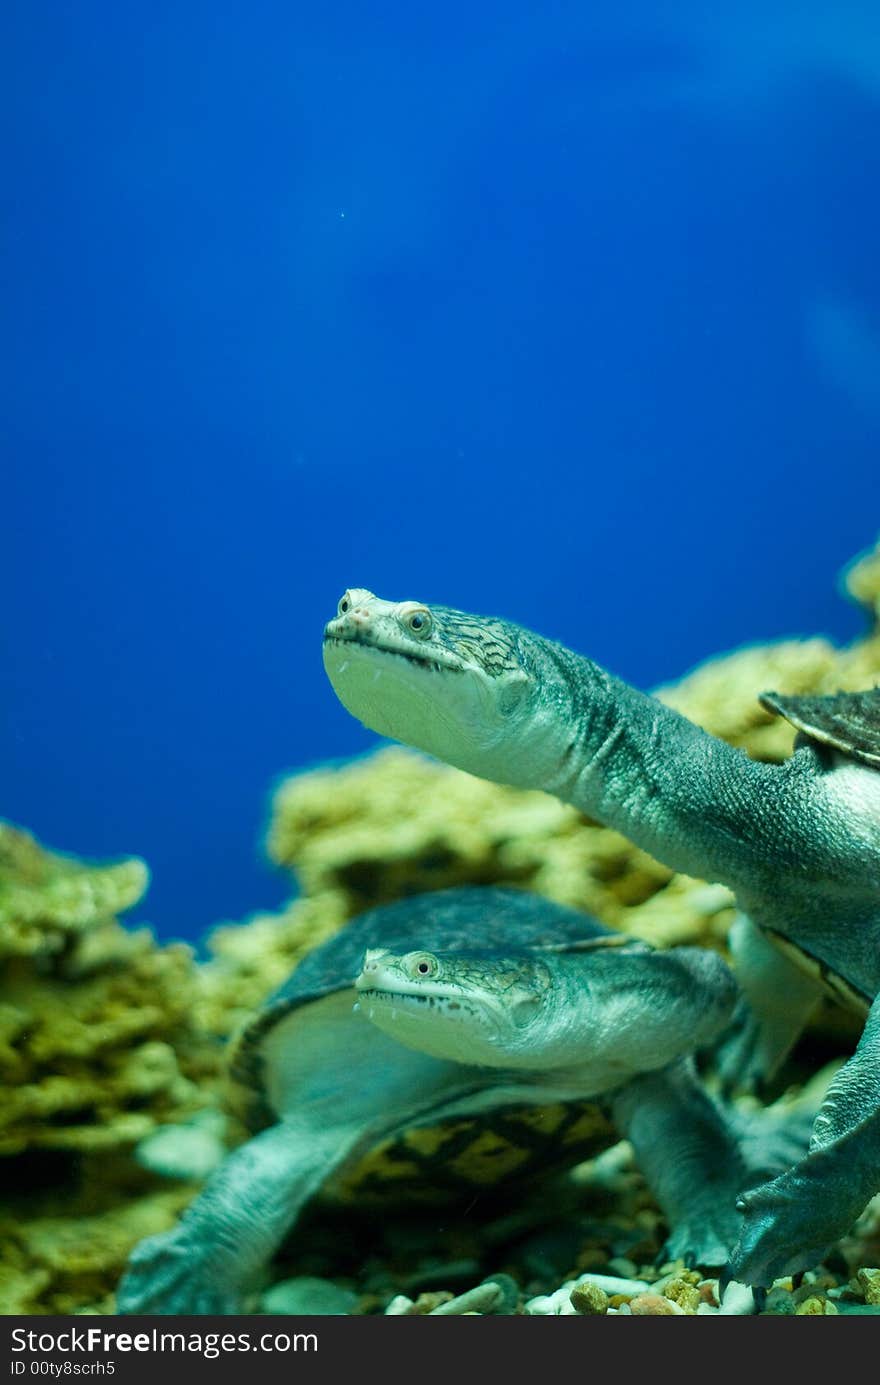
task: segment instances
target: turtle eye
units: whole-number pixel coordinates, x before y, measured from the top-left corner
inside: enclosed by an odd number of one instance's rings
[[[430,611],[425,606],[414,606],[405,610],[402,614],[402,620],[407,630],[419,638],[424,639],[431,633],[433,622]]]
[[[436,957],[428,953],[414,953],[407,958],[409,974],[414,978],[425,978],[437,976],[441,967]]]
[[[343,595],[338,604],[338,615],[345,615],[351,608],[352,603],[350,593],[348,589]]]

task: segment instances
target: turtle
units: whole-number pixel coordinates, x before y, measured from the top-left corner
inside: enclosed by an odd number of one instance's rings
[[[715,1053],[715,1069],[724,1092],[766,1091],[825,993],[865,1018],[859,1042],[829,1087],[815,1118],[809,1151],[788,1170],[742,1197],[743,1225],[724,1274],[759,1289],[822,1261],[880,1188],[880,708],[880,688],[808,697],[765,692],[761,703],[797,728],[791,755],[780,763],[761,763],[586,657],[515,623],[412,600],[388,601],[361,587],[346,590],[323,634],[323,659],[330,682],[342,704],[368,728],[487,780],[549,792],[620,833],[673,870],[730,887],[738,912],[728,943],[743,998]]]
[[[711,1267],[723,1264],[738,1231],[737,1193],[789,1159],[791,1133],[785,1123],[747,1130],[747,1117],[708,1094],[699,1077],[693,1054],[720,1032],[735,1006],[737,987],[720,953],[688,946],[663,951],[605,927],[586,914],[524,890],[465,885],[413,896],[366,911],[308,954],[233,1041],[229,1065],[252,1136],[227,1155],[171,1231],[149,1237],[135,1247],[115,1295],[118,1314],[225,1314],[249,1311],[268,1263],[314,1193],[335,1187],[342,1198],[383,1195],[396,1205],[421,1192],[471,1200],[483,1192],[514,1199],[528,1182],[570,1166],[627,1137],[670,1228],[664,1255]]]

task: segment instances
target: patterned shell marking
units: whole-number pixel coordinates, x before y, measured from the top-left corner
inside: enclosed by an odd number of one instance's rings
[[[880,769],[880,685],[866,691],[819,696],[786,696],[773,692],[762,693],[758,700],[766,709],[785,718],[800,731],[814,740],[833,747],[856,760]]]

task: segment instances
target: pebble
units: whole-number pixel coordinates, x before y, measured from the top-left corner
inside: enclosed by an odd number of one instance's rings
[[[441,1306],[453,1300],[454,1294],[447,1290],[432,1290],[419,1292],[410,1312],[414,1315],[429,1315]]]
[[[260,1306],[262,1312],[268,1314],[316,1315],[348,1315],[353,1313],[359,1302],[357,1294],[330,1281],[312,1276],[300,1276],[276,1283],[261,1297]]]
[[[666,1287],[671,1284],[683,1284],[697,1286],[704,1282],[703,1278],[698,1272],[686,1268],[682,1262],[677,1262],[675,1268],[671,1271],[661,1274],[654,1283],[654,1288],[659,1291],[666,1292]],[[712,1282],[717,1284],[717,1280]]]
[[[407,1315],[414,1306],[414,1301],[405,1295],[397,1294],[389,1303],[385,1309],[385,1315]]]
[[[502,1307],[506,1297],[504,1287],[491,1280],[478,1285],[474,1288],[443,1303],[431,1310],[431,1315],[462,1315],[466,1313],[492,1314],[498,1312]]]
[[[647,1291],[650,1286],[646,1281],[625,1279],[615,1276],[595,1274],[590,1273],[567,1281],[559,1289],[548,1295],[539,1295],[526,1302],[524,1311],[528,1315],[565,1315],[577,1313],[577,1309],[573,1307],[571,1297],[573,1290],[588,1282],[610,1296],[623,1294],[629,1296]]]
[[[674,1278],[667,1281],[663,1286],[662,1292],[665,1297],[679,1306],[686,1313],[696,1313],[703,1299],[698,1286],[689,1280],[682,1278]]]
[[[812,1295],[802,1300],[795,1309],[796,1315],[836,1315],[838,1311],[837,1307],[822,1295]]]
[[[200,1113],[188,1123],[162,1125],[140,1141],[133,1150],[135,1160],[143,1167],[160,1176],[172,1179],[205,1180],[222,1161],[227,1152],[224,1140],[225,1120],[216,1112]]]
[[[857,1281],[864,1295],[865,1303],[869,1305],[880,1305],[880,1268],[871,1268],[865,1267],[858,1270]]]
[[[636,1293],[646,1291],[651,1287],[645,1279],[627,1278],[616,1275],[610,1275],[591,1273],[573,1282],[579,1284],[587,1280],[600,1287],[608,1294],[625,1294],[632,1295]]]
[[[793,1292],[782,1285],[776,1284],[769,1289],[766,1296],[763,1313],[773,1315],[789,1315],[794,1314],[796,1305]]]
[[[718,1307],[719,1303],[719,1279],[711,1279],[701,1280],[697,1286],[699,1295],[702,1303],[714,1309]]]
[[[629,1310],[632,1315],[685,1315],[685,1310],[676,1303],[658,1293],[649,1292],[636,1295],[629,1301]]]
[[[571,1291],[570,1301],[576,1312],[582,1315],[601,1315],[607,1312],[609,1305],[609,1297],[604,1290],[590,1280],[586,1280]]]
[[[657,1283],[616,1275],[588,1273],[566,1281],[555,1292],[533,1296],[520,1308],[520,1288],[511,1276],[499,1272],[466,1292],[453,1297],[449,1292],[421,1293],[415,1302],[405,1294],[395,1295],[384,1310],[386,1315],[422,1314],[455,1315],[513,1314],[519,1311],[529,1315],[624,1315],[647,1316],[705,1315],[754,1315],[758,1310],[751,1288],[735,1282],[729,1284],[719,1304],[719,1280],[705,1277],[672,1261]],[[880,1269],[863,1268],[849,1286],[837,1286],[828,1273],[808,1273],[796,1291],[789,1277],[773,1282],[760,1311],[771,1314],[832,1315],[847,1313],[880,1313]],[[265,1312],[352,1312],[355,1295],[326,1281],[304,1278],[276,1285],[263,1301]],[[338,1307],[290,1307],[290,1285],[318,1285],[330,1290]],[[864,1305],[851,1301],[857,1292],[865,1293]],[[286,1293],[268,1306],[280,1289]]]
[[[501,1303],[495,1311],[501,1314],[514,1314],[518,1312],[522,1296],[519,1284],[510,1275],[503,1273],[494,1273],[487,1277],[487,1282],[492,1282],[501,1290],[502,1296]]]
[[[756,1307],[754,1295],[750,1287],[732,1280],[727,1286],[721,1298],[720,1305],[716,1312],[721,1315],[753,1315],[756,1311]]]

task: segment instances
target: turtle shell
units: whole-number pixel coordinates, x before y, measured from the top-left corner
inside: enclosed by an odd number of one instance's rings
[[[768,710],[785,718],[800,731],[812,739],[836,749],[856,760],[880,769],[880,685],[860,692],[841,692],[831,695],[781,695],[775,692],[760,693],[759,702]]]
[[[381,906],[360,915],[307,955],[237,1037],[228,1069],[239,1093],[238,1109],[247,1126],[255,1131],[277,1119],[264,1099],[263,1039],[276,1024],[297,1009],[333,993],[353,988],[367,948],[382,946],[395,951],[424,950],[507,957],[539,950],[577,951],[614,945],[641,949],[647,945],[609,930],[587,915],[525,891],[475,887],[431,892]],[[331,1178],[321,1193],[333,1199],[368,1204],[402,1196],[417,1202],[444,1203],[504,1184],[505,1189],[572,1165],[596,1154],[620,1137],[604,1111],[593,1101],[501,1108],[473,1118],[458,1118],[434,1125],[418,1125],[381,1142],[360,1161]]]

